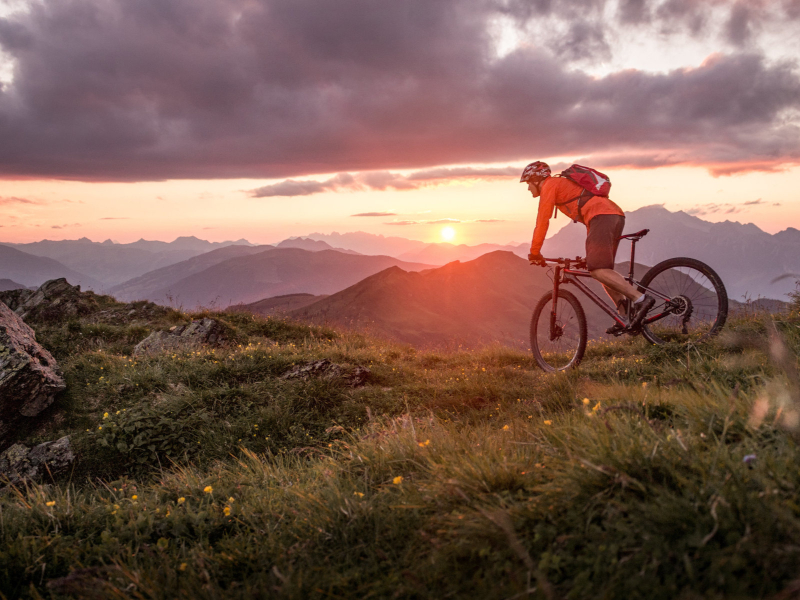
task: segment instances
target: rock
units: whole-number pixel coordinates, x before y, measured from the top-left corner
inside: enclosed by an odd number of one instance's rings
[[[57,393],[65,389],[66,385],[55,361],[51,354],[36,342],[35,332],[4,304],[0,302],[0,441],[20,417],[32,417],[37,415],[52,403]]]
[[[352,387],[357,387],[365,384],[370,376],[371,372],[367,367],[357,366],[351,369],[331,362],[328,358],[295,366],[281,376],[281,379],[298,379],[307,380],[312,377],[319,377],[323,379],[332,381],[337,380]]]
[[[95,294],[91,292],[82,293],[79,286],[71,286],[65,278],[47,281],[35,291],[27,290],[16,290],[0,293],[0,302],[4,303],[24,320],[31,321],[57,321],[93,312],[98,306]]]
[[[15,289],[13,290],[7,290],[0,293],[0,303],[4,303],[10,310],[15,311],[28,299],[36,292],[34,290],[24,289]]]
[[[153,354],[165,351],[186,350],[204,345],[218,346],[226,340],[225,331],[222,325],[213,319],[205,318],[201,320],[192,321],[189,325],[176,326],[167,331],[160,331],[154,332],[134,347],[134,355],[139,356],[147,354]]]
[[[75,460],[75,456],[72,451],[69,436],[65,436],[56,441],[45,442],[30,449],[22,444],[15,444],[0,454],[0,477],[8,478],[11,484],[15,484],[25,481],[39,481],[47,473],[53,474],[63,470]]]

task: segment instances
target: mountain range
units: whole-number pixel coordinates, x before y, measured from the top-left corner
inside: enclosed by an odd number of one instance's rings
[[[65,277],[73,284],[78,283],[99,292],[106,291],[115,285],[148,272],[216,249],[233,245],[251,245],[245,240],[214,243],[194,237],[179,237],[172,242],[152,241],[142,239],[128,244],[120,244],[112,241],[94,242],[86,238],[56,241],[48,240],[23,244],[1,243],[0,247],[12,248],[30,255],[56,262],[47,263],[54,272],[59,271],[58,277]],[[0,265],[0,277],[10,277],[9,272],[14,263],[3,261]],[[44,280],[32,274],[27,285],[40,285],[45,280],[54,277],[48,276]]]
[[[247,247],[240,246],[220,249],[146,275],[111,289],[110,293],[119,299],[128,301],[145,299],[162,304],[169,304],[186,308],[207,307],[225,308],[231,305],[255,302],[270,297],[296,293],[329,294],[342,290],[371,275],[394,265],[408,271],[427,269],[432,265],[405,262],[389,256],[370,256],[346,253],[335,250],[310,251],[297,248]]]
[[[74,285],[80,285],[85,288],[98,290],[103,287],[102,283],[94,278],[74,270],[51,258],[36,256],[6,245],[0,244],[0,278],[11,280],[27,287],[37,287],[48,280],[65,277]]]
[[[101,243],[88,240],[44,241],[27,244],[0,244],[0,277],[28,287],[37,286],[49,279],[64,277],[70,282],[101,293],[111,293],[125,299],[149,299],[165,303],[179,296],[186,307],[209,302],[217,306],[260,301],[271,295],[336,293],[357,282],[345,273],[337,283],[321,271],[319,284],[312,281],[311,256],[300,259],[291,254],[274,255],[269,268],[283,271],[281,283],[263,281],[264,275],[257,272],[262,266],[245,258],[272,249],[298,249],[312,253],[325,252],[383,258],[371,263],[382,268],[356,269],[354,273],[364,278],[392,265],[413,271],[454,262],[473,260],[484,254],[497,251],[511,252],[522,258],[527,256],[529,243],[464,245],[430,244],[415,240],[357,232],[324,234],[314,233],[306,237],[289,238],[274,245],[256,246],[244,240],[214,243],[188,236],[169,242],[140,240],[127,245],[107,240]],[[637,245],[637,263],[652,264],[673,256],[691,256],[707,262],[723,277],[731,299],[766,297],[784,300],[800,277],[800,231],[791,227],[772,236],[754,225],[731,222],[711,223],[682,212],[671,212],[661,206],[651,206],[627,213],[626,232],[649,227],[651,233]],[[546,241],[542,252],[551,256],[583,255],[585,231],[581,225],[569,224]],[[225,274],[224,267],[203,273],[234,257],[248,264]],[[629,244],[623,241],[617,259],[627,259]],[[225,285],[212,282],[200,283],[201,277],[213,277]],[[285,273],[292,269],[298,270],[293,284]],[[281,267],[274,261],[289,261]]]

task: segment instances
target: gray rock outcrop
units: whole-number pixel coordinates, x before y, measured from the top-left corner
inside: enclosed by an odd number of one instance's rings
[[[313,377],[318,377],[323,379],[332,381],[337,380],[352,387],[357,387],[365,384],[370,376],[371,372],[367,367],[362,366],[358,366],[351,368],[331,362],[329,359],[322,359],[295,366],[281,376],[281,379],[296,379],[307,380]]]
[[[36,342],[35,333],[22,319],[4,304],[0,302],[0,442],[20,418],[36,416],[53,402],[55,395],[66,387],[55,360],[49,352]]]
[[[68,467],[75,459],[70,443],[69,436],[64,436],[58,440],[42,443],[30,449],[22,444],[15,444],[10,447],[0,454],[0,477],[8,479],[12,485],[23,481],[40,481],[46,473],[54,474]]]
[[[82,293],[79,286],[71,286],[65,278],[61,278],[47,281],[36,290],[20,289],[0,292],[0,302],[4,303],[24,320],[55,321],[87,314],[98,308],[94,293]]]
[[[154,332],[134,347],[134,355],[139,356],[167,351],[186,350],[205,345],[217,346],[225,342],[225,330],[215,319],[205,318],[201,320],[192,321],[189,325],[176,326],[167,331],[160,331]]]

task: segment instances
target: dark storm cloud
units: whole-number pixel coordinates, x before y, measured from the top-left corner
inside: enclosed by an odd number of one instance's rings
[[[719,174],[796,162],[800,157],[799,130],[788,115],[800,106],[800,78],[794,63],[768,63],[753,43],[776,12],[733,1],[623,0],[614,19],[605,18],[605,1],[551,0],[408,0],[401,2],[294,0],[48,0],[32,3],[30,11],[0,19],[0,49],[14,60],[14,81],[0,87],[0,174],[102,180],[241,177],[284,178],[317,173],[360,171],[359,180],[287,181],[257,190],[256,196],[290,196],[349,189],[412,189],[418,184],[388,171],[455,163],[517,161],[555,155],[629,157],[635,165],[704,164]],[[695,68],[660,74],[626,71],[599,78],[586,76],[575,66],[610,55],[613,35],[646,25],[659,35],[722,35],[735,50]],[[500,59],[495,54],[489,24],[501,14],[534,31],[528,44]],[[798,18],[797,0],[786,0],[778,6],[781,18]]]

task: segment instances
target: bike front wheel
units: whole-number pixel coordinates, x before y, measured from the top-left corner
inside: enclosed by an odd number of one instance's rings
[[[687,341],[700,342],[718,333],[726,321],[728,309],[727,293],[721,279],[713,269],[701,261],[689,258],[673,258],[657,264],[646,273],[640,284],[658,301],[645,318],[664,313],[664,317],[643,326],[642,333],[647,340],[654,344],[662,344],[672,341],[683,342]]]
[[[533,312],[530,328],[531,347],[535,360],[542,369],[549,372],[561,371],[576,367],[582,360],[587,342],[587,328],[585,314],[577,298],[571,292],[559,290],[554,312],[553,291],[549,292],[540,299]]]

